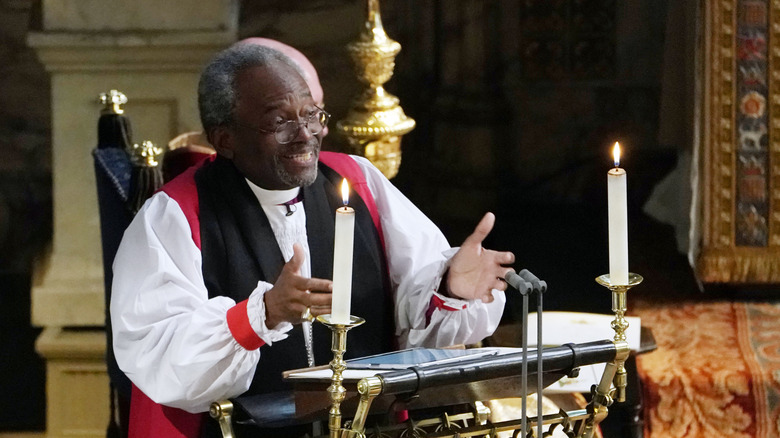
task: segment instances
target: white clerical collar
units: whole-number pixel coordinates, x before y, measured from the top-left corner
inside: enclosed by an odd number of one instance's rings
[[[250,188],[257,198],[261,205],[276,205],[283,204],[298,196],[301,189],[300,187],[284,190],[270,190],[264,189],[256,185],[247,179],[247,182]]]

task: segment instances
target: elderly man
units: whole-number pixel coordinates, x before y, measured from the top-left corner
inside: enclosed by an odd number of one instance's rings
[[[512,253],[486,250],[480,244],[493,227],[494,217],[488,212],[459,249],[451,249],[441,231],[364,158],[319,151],[329,114],[317,106],[301,73],[291,60],[279,52],[254,44],[238,44],[218,54],[204,70],[199,86],[199,106],[204,130],[218,154],[179,176],[148,201],[127,230],[115,260],[111,313],[117,362],[138,389],[156,403],[194,413],[205,412],[212,401],[244,394],[285,390],[280,372],[330,360],[330,333],[320,325],[302,324],[306,316],[330,313],[335,208],[342,204],[338,186],[344,176],[357,188],[349,199],[356,216],[353,277],[352,313],[366,318],[366,324],[351,333],[347,356],[360,356],[413,346],[436,347],[476,342],[493,333],[503,312],[505,283],[501,280],[515,259]]]

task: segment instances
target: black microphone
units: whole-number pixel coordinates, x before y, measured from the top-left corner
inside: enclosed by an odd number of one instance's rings
[[[532,289],[532,285],[524,279],[514,271],[509,271],[505,276],[505,281],[511,286],[517,290],[523,295],[525,295]]]

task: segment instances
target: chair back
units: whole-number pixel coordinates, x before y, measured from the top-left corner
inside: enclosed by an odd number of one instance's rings
[[[162,185],[162,173],[156,159],[163,153],[150,142],[143,142],[141,146],[133,144],[130,122],[121,106],[128,102],[126,96],[115,89],[100,95],[100,101],[103,105],[98,121],[98,139],[96,148],[92,152],[94,164],[100,222],[104,285],[106,340],[106,362],[111,388],[112,415],[109,431],[117,430],[119,424],[124,426],[126,436],[127,419],[129,415],[129,402],[132,390],[131,382],[118,367],[113,351],[113,340],[109,310],[113,277],[112,264],[125,230],[145,201],[150,196]],[[119,401],[118,411],[119,421],[115,418],[116,409],[115,401]]]

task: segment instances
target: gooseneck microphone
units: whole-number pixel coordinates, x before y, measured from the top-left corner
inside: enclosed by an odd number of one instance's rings
[[[522,359],[521,368],[521,436],[528,436],[527,423],[527,408],[526,401],[528,393],[527,383],[528,379],[528,338],[527,334],[528,320],[528,294],[532,289],[532,285],[514,271],[509,271],[505,276],[505,281],[522,294],[522,313],[521,336]],[[541,359],[536,362],[541,363]]]
[[[542,328],[543,306],[543,294],[547,289],[546,281],[542,281],[528,270],[524,269],[518,275],[532,285],[533,290],[537,295],[537,353],[539,358],[543,348]],[[537,418],[541,418],[543,405],[542,403],[543,375],[542,363],[540,361],[537,373]],[[542,421],[537,422],[538,427],[537,436],[542,436]]]
[[[532,285],[514,271],[509,271],[505,276],[505,281],[511,286],[517,290],[523,295],[525,295],[532,289]]]
[[[547,290],[547,286],[546,282],[541,280],[529,271],[526,269],[522,269],[519,274],[519,277],[529,283],[530,283],[533,289],[533,292],[539,292],[543,293]]]
[[[522,269],[519,274],[514,271],[509,271],[504,278],[508,285],[520,292],[523,298],[521,346],[522,344],[522,367],[521,371],[522,397],[521,431],[524,436],[528,434],[527,425],[527,413],[526,398],[528,394],[527,385],[528,376],[527,363],[527,357],[528,341],[527,337],[528,325],[528,294],[534,291],[537,295],[537,359],[539,357],[537,373],[537,423],[538,427],[537,436],[543,436],[542,418],[543,400],[542,395],[543,383],[542,354],[543,350],[542,333],[543,294],[547,289],[547,284],[526,269]]]

